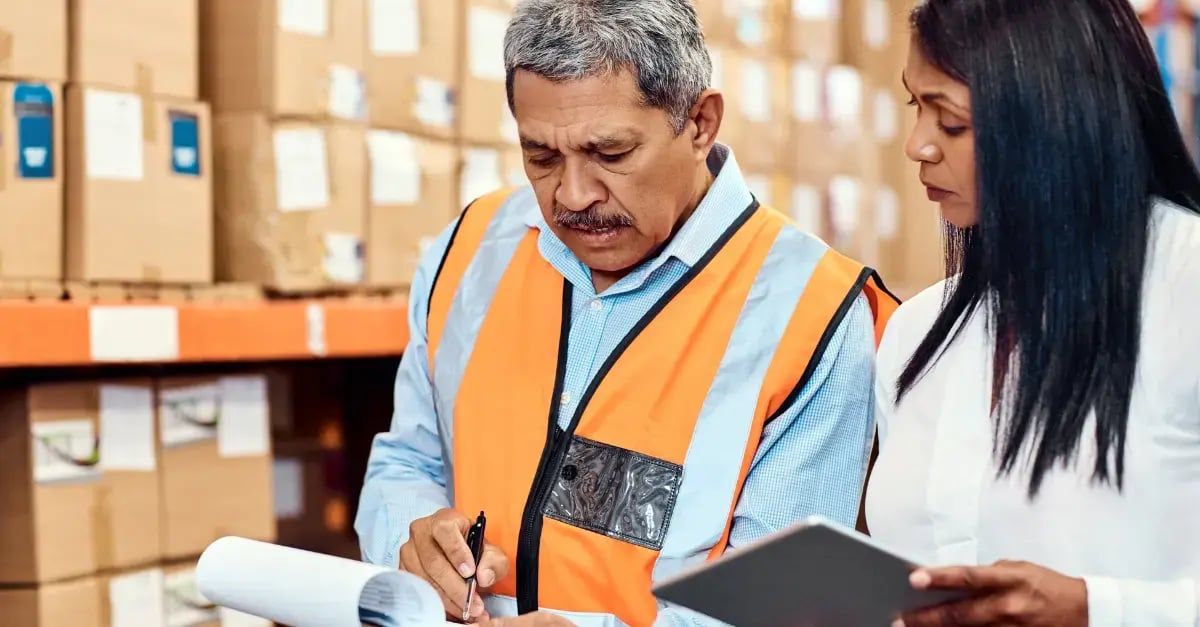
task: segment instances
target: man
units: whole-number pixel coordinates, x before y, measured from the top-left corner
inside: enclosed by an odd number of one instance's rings
[[[412,337],[396,378],[394,425],[375,440],[357,522],[365,560],[417,573],[437,587],[451,616],[461,616],[469,590],[463,578],[474,574],[481,592],[469,602],[473,618],[508,617],[547,608],[580,625],[711,624],[679,607],[660,607],[650,591],[654,582],[816,513],[853,527],[873,435],[872,390],[874,340],[894,305],[867,269],[835,253],[753,199],[729,149],[715,142],[724,110],[723,98],[709,86],[712,65],[690,0],[526,0],[518,4],[505,40],[509,102],[518,124],[531,187],[480,197],[434,245],[414,279],[410,301]],[[486,548],[477,570],[463,537],[480,511],[487,513]],[[511,621],[563,621],[536,615]]]

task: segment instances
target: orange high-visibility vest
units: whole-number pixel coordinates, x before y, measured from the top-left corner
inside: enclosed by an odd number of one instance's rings
[[[862,293],[868,298],[875,318],[877,342],[897,303],[871,271],[789,225],[781,214],[753,203],[700,262],[641,320],[596,373],[565,432],[557,427],[572,309],[571,286],[537,251],[538,233],[520,217],[536,202],[528,188],[483,196],[464,212],[433,283],[428,316],[428,353],[454,506],[461,512],[488,514],[487,540],[503,549],[515,568],[492,591],[499,599],[517,600],[522,613],[538,607],[575,614],[612,615],[628,625],[651,625],[659,611],[651,583],[694,563],[720,556],[727,543],[735,506],[766,424],[795,401],[847,310]],[[723,375],[723,365],[735,365],[739,376]]]

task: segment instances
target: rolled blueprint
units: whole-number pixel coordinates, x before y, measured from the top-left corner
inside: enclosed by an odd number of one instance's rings
[[[214,604],[293,627],[360,627],[367,624],[385,627],[440,627],[446,624],[444,609],[438,595],[429,584],[414,575],[356,561],[235,537],[225,537],[211,544],[201,556],[196,572],[196,584],[201,594]]]

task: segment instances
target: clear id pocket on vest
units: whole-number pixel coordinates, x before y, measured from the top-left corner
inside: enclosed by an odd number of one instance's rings
[[[677,498],[683,471],[680,465],[575,436],[563,462],[543,512],[546,516],[564,523],[657,551],[661,550]]]

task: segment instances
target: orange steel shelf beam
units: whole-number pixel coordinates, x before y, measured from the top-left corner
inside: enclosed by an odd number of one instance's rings
[[[0,368],[90,365],[112,363],[147,363],[263,361],[331,357],[356,357],[400,355],[409,340],[406,301],[301,300],[282,302],[91,304],[64,302],[0,302]]]

